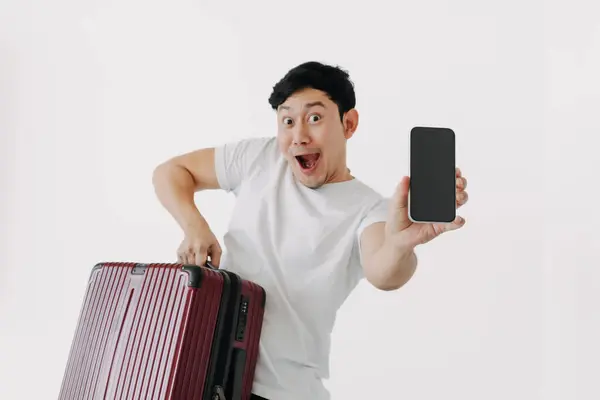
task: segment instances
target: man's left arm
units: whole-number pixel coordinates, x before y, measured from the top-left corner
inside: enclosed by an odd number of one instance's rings
[[[409,245],[405,246],[399,246],[391,241],[386,241],[385,222],[378,222],[370,225],[364,229],[361,235],[360,240],[362,252],[362,262],[364,274],[368,282],[378,289],[386,291],[395,290],[400,288],[406,284],[413,276],[417,267],[417,258],[413,247]]]
[[[359,237],[361,250],[361,261],[365,278],[375,287],[382,290],[395,290],[405,285],[415,273],[417,265],[417,258],[415,252],[415,247],[429,242],[444,233],[462,228],[466,220],[460,216],[450,223],[438,224],[425,223],[421,224],[413,223],[408,216],[408,196],[410,177],[404,176],[398,185],[387,209],[387,217],[383,217],[381,207],[375,209],[374,213],[378,220],[371,219],[366,224]],[[456,173],[456,205],[457,209],[468,202],[468,195],[466,191],[467,181],[458,167]]]

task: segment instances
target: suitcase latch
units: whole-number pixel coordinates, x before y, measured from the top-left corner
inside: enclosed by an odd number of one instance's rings
[[[137,263],[131,271],[131,274],[136,275],[143,275],[148,267],[148,264]]]

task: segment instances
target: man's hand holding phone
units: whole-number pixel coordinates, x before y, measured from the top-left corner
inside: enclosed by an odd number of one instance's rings
[[[460,169],[455,166],[455,132],[449,128],[431,127],[414,127],[410,133],[410,176],[404,176],[397,187],[390,208],[386,231],[387,238],[401,247],[412,248],[430,241],[444,232],[460,229],[465,223],[464,218],[456,215],[456,210],[468,201],[468,195],[466,191],[467,181]]]
[[[432,240],[444,232],[455,230],[461,228],[466,223],[463,217],[457,216],[454,221],[447,223],[417,223],[412,221],[409,216],[408,205],[408,197],[410,182],[410,177],[404,176],[397,187],[390,205],[390,213],[386,227],[386,232],[387,236],[401,247],[406,247],[413,248],[419,245],[424,244]],[[466,192],[467,182],[460,169],[456,167],[456,209],[467,203],[468,199],[468,193]]]

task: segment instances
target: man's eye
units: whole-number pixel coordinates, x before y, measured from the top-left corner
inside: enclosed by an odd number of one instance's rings
[[[311,122],[318,122],[316,121],[320,120],[320,116],[318,115],[311,115],[309,119],[310,119]]]
[[[286,118],[284,118],[283,121],[284,124],[289,125],[292,123],[292,119],[288,117]]]

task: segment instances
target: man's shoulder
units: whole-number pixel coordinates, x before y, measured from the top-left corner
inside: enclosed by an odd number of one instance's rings
[[[354,178],[355,183],[352,188],[352,195],[354,198],[354,200],[361,204],[365,207],[369,208],[377,204],[386,200],[386,198],[377,190],[375,188],[364,181],[358,178]]]
[[[373,212],[374,210],[387,207],[387,199],[378,191],[372,186],[356,177],[349,181],[338,184],[325,185],[322,192],[324,201],[322,205],[326,211],[343,218],[360,221]]]
[[[223,158],[228,163],[235,163],[244,166],[245,169],[250,170],[256,167],[265,166],[269,164],[275,163],[280,159],[281,155],[278,149],[277,137],[271,136],[255,136],[229,141],[216,148],[216,154],[218,158]]]
[[[238,140],[237,143],[243,144],[247,146],[252,146],[257,147],[263,149],[275,148],[277,144],[276,136],[262,136],[249,136]]]
[[[278,147],[277,138],[273,136],[259,136],[257,137],[250,137],[240,140],[238,144],[242,149],[246,157],[250,159],[250,169],[257,170],[268,170],[280,161],[282,156]]]
[[[359,217],[362,221],[363,224],[368,224],[374,222],[381,222],[385,220],[388,212],[389,206],[390,198],[385,196],[380,192],[370,185],[361,180],[357,180],[355,188],[356,188],[356,200],[360,205]]]
[[[235,153],[239,156],[253,157],[255,158],[268,155],[277,156],[277,141],[275,136],[251,136],[227,141],[216,149],[221,152]]]
[[[357,187],[359,187],[361,191],[361,193],[369,198],[378,199],[384,198],[383,197],[383,195],[377,190],[375,188],[359,178],[355,178],[355,179],[357,183]]]
[[[268,169],[272,165],[278,162],[279,156],[278,147],[276,137],[264,136],[257,136],[228,141],[215,148],[215,162],[217,174],[221,187],[227,190],[236,190],[243,182],[251,178],[261,171]]]

